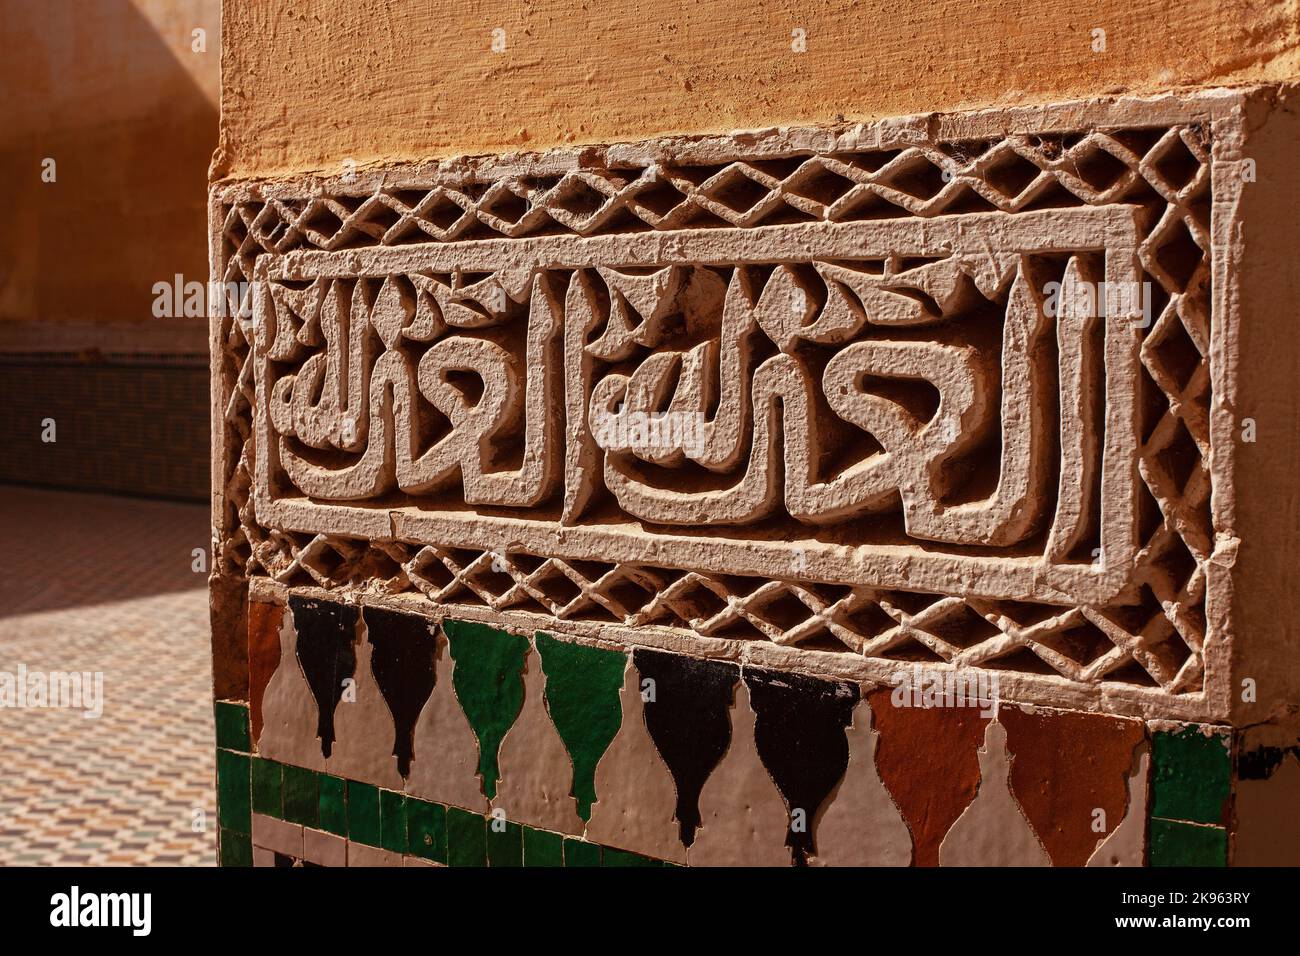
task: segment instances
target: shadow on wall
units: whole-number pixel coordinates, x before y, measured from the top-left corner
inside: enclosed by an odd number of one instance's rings
[[[218,137],[219,3],[100,0],[71,4],[0,0],[4,124],[0,124],[0,180],[9,227],[0,233],[0,316],[5,319],[141,321],[151,319],[152,285],[179,272],[197,280],[206,278],[206,171]],[[192,29],[206,29],[206,53],[192,52]],[[42,181],[46,159],[54,160],[55,182]]]
[[[0,233],[0,401],[15,412],[0,421],[0,481],[199,499],[207,496],[207,375],[202,318],[156,318],[154,284],[207,280],[206,172],[218,135],[220,0],[85,0],[74,4],[0,0],[0,203],[10,222]],[[49,419],[57,422],[57,442],[41,441]]]

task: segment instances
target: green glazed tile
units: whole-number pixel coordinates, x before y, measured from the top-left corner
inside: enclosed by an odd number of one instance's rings
[[[524,826],[524,866],[564,866],[564,837],[553,833],[549,830],[537,830]]]
[[[252,808],[254,812],[283,819],[282,780],[282,767],[277,762],[253,756],[251,763],[252,787]]]
[[[601,846],[574,838],[565,838],[564,843],[564,867],[597,867],[601,865]]]
[[[319,802],[318,776],[315,771],[283,764],[283,787],[284,819],[289,822],[312,827],[318,827]]]
[[[1224,824],[1230,786],[1231,762],[1227,736],[1217,734],[1208,737],[1193,725],[1177,733],[1157,732],[1153,739],[1152,802],[1151,816],[1169,820],[1179,820],[1220,825]]]
[[[1149,865],[1155,867],[1226,867],[1227,847],[1227,832],[1224,828],[1151,818],[1149,834]]]
[[[608,847],[603,848],[601,865],[607,867],[662,867],[663,861],[658,860],[628,851]]]
[[[348,839],[372,846],[380,846],[381,833],[379,791],[375,786],[354,781],[346,781],[347,805]]]
[[[446,864],[448,860],[447,843],[447,812],[445,806],[407,797],[408,844],[408,854]]]
[[[487,851],[489,867],[519,867],[523,865],[522,828],[516,823],[489,819],[487,833]]]
[[[346,780],[335,776],[320,773],[318,777],[319,799],[318,824],[319,828],[331,833],[346,837],[348,832],[347,821]]]
[[[447,811],[448,855],[450,867],[483,867],[487,864],[486,843],[486,821],[481,815],[455,807],[449,807]]]
[[[572,793],[577,801],[579,815],[584,821],[590,819],[591,807],[596,798],[594,782],[596,766],[618,731],[622,719],[620,695],[628,658],[624,653],[561,641],[539,631],[534,638],[546,679],[545,692],[548,712],[570,756],[573,767]]]
[[[498,754],[501,741],[518,716],[523,702],[522,670],[529,643],[527,639],[486,625],[447,620],[443,624],[453,662],[453,684],[457,698],[478,740],[480,757],[478,767],[484,791],[489,798],[495,797],[499,777]]]
[[[380,847],[396,853],[405,853],[408,846],[406,797],[402,793],[381,789],[379,793],[380,809]]]
[[[242,833],[251,833],[251,799],[250,758],[246,755],[224,750],[217,750],[217,773],[219,812],[218,816],[220,825]]]
[[[562,867],[564,862],[563,857],[563,837],[556,833],[524,827],[523,833],[524,861],[525,867]]]
[[[248,709],[245,705],[226,701],[218,701],[215,705],[215,724],[217,747],[244,752],[251,750]]]
[[[219,832],[220,863],[221,867],[249,867],[253,866],[252,855],[252,847],[250,835],[223,828]]]

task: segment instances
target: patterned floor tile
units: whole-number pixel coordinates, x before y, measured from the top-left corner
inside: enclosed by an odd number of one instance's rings
[[[8,559],[0,587],[0,673],[70,671],[103,672],[103,715],[93,720],[72,709],[0,709],[0,865],[215,864],[214,742],[205,573],[193,570],[194,548],[208,549],[208,513],[203,506],[7,487],[0,488],[0,551]]]

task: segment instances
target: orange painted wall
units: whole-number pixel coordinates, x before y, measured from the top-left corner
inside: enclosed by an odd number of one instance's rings
[[[205,186],[210,159],[217,141],[220,49],[220,0],[0,0],[0,206],[8,220],[0,235],[0,318],[62,323],[152,320],[153,284],[178,274],[200,281],[207,279]],[[192,52],[192,29],[206,29],[207,53]],[[56,182],[41,182],[43,159],[56,160]]]
[[[218,176],[247,177],[336,170],[345,159],[366,163],[632,138],[675,132],[706,132],[1013,103],[1035,103],[1084,96],[1289,78],[1300,75],[1300,0],[1103,0],[1099,2],[976,0],[896,3],[879,0],[704,0],[649,3],[635,0],[264,0],[226,3],[224,13],[223,138],[214,171]],[[1106,52],[1093,52],[1093,29],[1106,30]],[[504,29],[505,53],[492,53],[493,29]],[[806,52],[792,51],[794,29],[805,30]]]

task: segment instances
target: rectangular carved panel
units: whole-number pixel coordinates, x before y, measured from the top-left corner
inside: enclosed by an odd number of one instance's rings
[[[1169,714],[1205,709],[1208,576],[1214,545],[1209,461],[1214,248],[1211,238],[1213,148],[1232,120],[1223,97],[1197,104],[1127,104],[636,145],[393,170],[336,181],[234,186],[213,191],[214,264],[244,311],[213,320],[219,410],[217,527],[223,570],[318,586],[421,593],[438,602],[556,621],[626,640],[758,640],[800,649],[800,667],[843,669],[846,651],[887,669],[914,662],[997,668],[1026,700],[1118,696],[1140,707],[1182,699]]]

